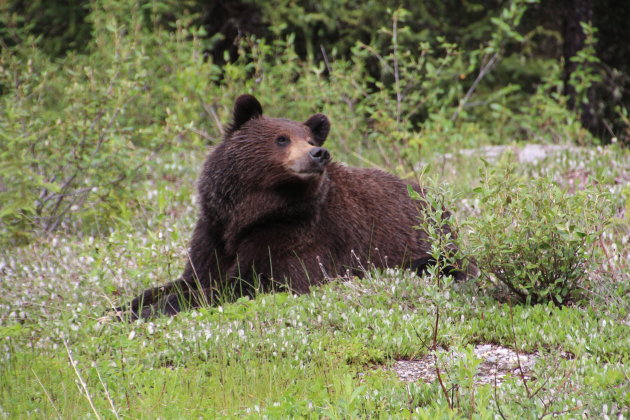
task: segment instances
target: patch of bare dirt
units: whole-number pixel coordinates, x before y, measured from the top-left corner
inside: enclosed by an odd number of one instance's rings
[[[534,364],[538,358],[537,354],[518,353],[508,348],[490,344],[481,344],[474,347],[474,355],[482,361],[477,367],[475,378],[475,384],[487,384],[502,383],[506,376],[521,376],[521,369],[526,379],[532,379],[530,374]],[[432,353],[416,360],[397,360],[390,369],[395,372],[401,381],[408,382],[422,381],[430,384],[438,379],[435,366],[435,357]],[[439,365],[442,377],[448,374],[449,368],[461,358],[461,354],[453,353],[447,355],[443,366]]]

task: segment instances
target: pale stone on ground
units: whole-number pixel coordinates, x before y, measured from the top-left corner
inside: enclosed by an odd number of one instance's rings
[[[537,354],[517,353],[511,349],[491,344],[481,344],[474,347],[474,353],[477,358],[482,360],[478,366],[475,376],[475,384],[501,384],[507,375],[521,377],[520,369],[526,379],[532,379],[530,373],[534,364],[538,358]],[[435,365],[435,357],[432,353],[417,360],[397,360],[390,369],[396,373],[401,381],[408,382],[415,382],[419,381],[431,383],[437,380],[437,375]],[[450,353],[444,359],[440,366],[440,373],[444,380],[448,376],[448,372],[452,370],[454,365],[462,354]],[[439,353],[445,350],[438,350]]]

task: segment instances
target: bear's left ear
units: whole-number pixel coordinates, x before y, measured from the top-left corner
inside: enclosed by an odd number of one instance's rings
[[[326,139],[329,133],[330,129],[330,123],[328,119],[324,114],[319,113],[311,116],[304,124],[309,127],[314,136],[314,140],[318,146],[322,145]]]
[[[243,124],[252,119],[261,117],[263,113],[262,107],[258,100],[252,95],[245,94],[238,97],[235,102],[233,117],[233,121],[228,130],[229,134],[239,129]]]

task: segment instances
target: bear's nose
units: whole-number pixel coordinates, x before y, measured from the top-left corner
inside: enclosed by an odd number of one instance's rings
[[[309,151],[309,153],[311,157],[318,165],[323,167],[325,165],[330,161],[330,154],[327,149],[320,147],[315,147]]]

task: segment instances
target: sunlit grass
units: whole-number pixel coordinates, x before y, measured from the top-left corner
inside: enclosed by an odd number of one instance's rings
[[[168,156],[164,162],[172,174],[148,180],[137,193],[145,210],[134,218],[123,220],[98,235],[54,235],[3,253],[0,262],[2,276],[0,300],[0,415],[12,418],[72,418],[98,415],[103,418],[141,417],[154,418],[297,416],[340,418],[376,416],[401,417],[413,412],[419,418],[470,415],[492,417],[501,411],[512,416],[558,412],[567,417],[623,414],[629,405],[627,368],[630,347],[627,305],[628,230],[623,227],[625,205],[622,199],[610,204],[618,209],[619,227],[602,238],[611,256],[594,276],[598,282],[591,299],[580,306],[560,308],[542,305],[530,307],[502,305],[469,284],[446,290],[436,289],[433,280],[401,271],[368,272],[365,278],[325,285],[302,297],[284,293],[266,295],[147,322],[125,323],[101,323],[97,320],[110,305],[123,302],[145,287],[162,284],[178,276],[183,266],[187,241],[196,216],[193,187],[196,174],[186,165],[170,166]],[[386,368],[396,359],[410,359],[428,354],[436,317],[435,300],[446,303],[440,310],[438,346],[462,352],[469,344],[492,343],[540,355],[531,388],[543,387],[537,397],[529,397],[520,377],[514,376],[499,387],[461,383],[471,365],[444,366],[444,377],[457,405],[453,412],[438,384],[402,383]],[[585,161],[584,170],[598,171],[614,191],[622,193],[628,153],[605,151]],[[533,166],[523,166],[523,172],[556,171],[560,180],[566,175],[564,156]],[[478,178],[452,175],[444,177],[466,197]],[[478,163],[460,160],[452,170],[472,175]],[[454,204],[462,218],[475,210],[458,201]],[[436,178],[445,175],[434,167],[427,175]],[[205,153],[201,151],[191,166],[197,168]]]

